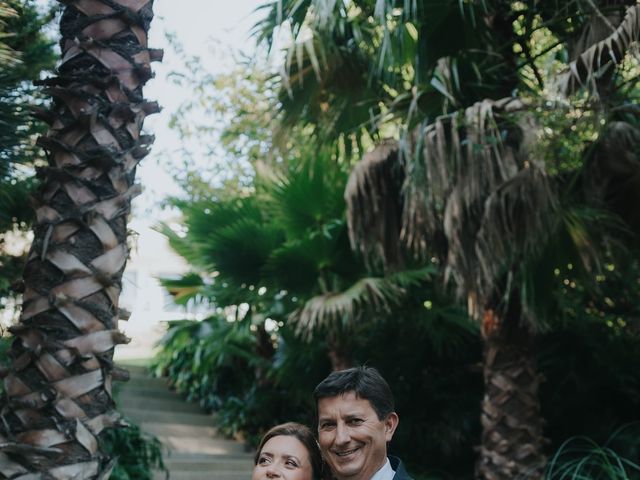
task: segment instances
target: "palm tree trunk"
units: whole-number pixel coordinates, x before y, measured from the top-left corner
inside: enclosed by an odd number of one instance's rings
[[[330,332],[327,337],[327,345],[328,349],[327,354],[331,364],[332,371],[339,371],[351,368],[354,364],[350,351],[345,344],[346,335],[335,332]]]
[[[157,105],[143,101],[142,86],[151,77],[150,61],[160,59],[161,52],[147,49],[147,33],[152,17],[153,0],[60,0],[65,6],[60,25],[62,60],[55,78],[43,82],[54,99],[52,111],[45,115],[51,131],[38,142],[47,150],[48,166],[38,172],[43,183],[37,195],[34,240],[24,272],[24,304],[19,323],[10,330],[16,336],[10,354],[12,363],[5,378],[5,395],[1,403],[0,442],[0,478],[108,479],[113,463],[101,446],[100,432],[121,423],[112,398],[112,380],[127,379],[127,372],[113,367],[113,347],[128,340],[116,327],[121,314],[118,304],[122,275],[129,252],[127,245],[127,220],[131,199],[139,192],[134,182],[136,165],[147,154],[152,139],[140,133],[145,116],[158,110]]]
[[[541,416],[538,392],[541,376],[536,372],[535,358],[532,347],[533,336],[521,323],[519,318],[510,318],[503,322],[493,310],[486,309],[483,321],[485,395],[482,402],[481,420],[483,432],[477,469],[478,477],[488,480],[542,479],[547,460],[543,450],[546,441],[543,436],[543,420]]]

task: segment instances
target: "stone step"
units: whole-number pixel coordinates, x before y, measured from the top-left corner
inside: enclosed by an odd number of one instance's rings
[[[122,387],[127,385],[145,388],[160,389],[170,390],[169,384],[167,380],[162,378],[154,378],[146,376],[147,377],[131,377],[128,381],[121,383]]]
[[[142,409],[165,413],[166,412],[178,412],[199,414],[204,415],[208,415],[197,404],[186,401],[177,396],[168,395],[156,396],[146,396],[140,395],[136,392],[128,389],[123,389],[116,397],[117,406],[124,411],[131,410],[137,410]]]
[[[119,385],[116,391],[116,400],[121,411],[144,431],[156,437],[163,445],[165,451],[163,460],[170,474],[170,480],[244,480],[250,479],[253,468],[253,453],[247,452],[241,443],[221,437],[215,427],[214,416],[203,411],[197,403],[188,402],[180,395],[170,389],[168,382],[164,379],[152,378],[143,367],[127,367],[130,371],[131,377],[130,381]],[[154,472],[153,479],[158,480],[167,478],[163,472]]]
[[[159,387],[146,387],[128,383],[126,384],[116,384],[116,395],[120,392],[130,392],[131,394],[135,394],[142,397],[157,397],[176,398],[183,401],[183,396],[170,388],[166,385]]]
[[[140,424],[140,428],[149,433],[156,436],[183,437],[208,438],[212,438],[218,435],[218,431],[214,426],[200,425],[190,425],[154,422],[144,422]]]
[[[164,457],[165,461],[170,461],[178,463],[212,463],[225,461],[236,462],[248,461],[253,463],[254,451],[244,451],[241,453],[235,453],[222,456],[214,456],[206,454],[192,453],[181,453],[169,451],[165,453]]]
[[[183,436],[176,437],[176,436],[157,435],[158,440],[170,450],[177,453],[193,453],[213,455],[239,455],[244,453],[244,446],[235,441],[218,438],[200,438],[191,436],[187,437]]]
[[[161,423],[180,424],[198,426],[214,426],[214,416],[198,413],[191,413],[179,411],[167,412],[160,412],[144,408],[126,408],[121,410],[125,415],[138,424],[143,423]]]
[[[151,377],[152,376],[148,368],[143,366],[135,365],[128,365],[125,363],[118,363],[119,367],[129,370],[130,375],[143,376]]]
[[[244,458],[247,454],[245,447],[241,443],[218,436],[215,428],[211,427],[176,424],[144,423],[140,425],[142,430],[158,438],[169,450],[167,458],[184,460],[183,455],[190,455],[189,461],[199,461],[192,455],[206,455],[203,457],[208,459],[207,455],[218,455],[231,456],[235,459]]]
[[[164,461],[165,465],[169,471],[196,472],[241,471],[251,471],[253,468],[253,458],[248,454],[240,456],[206,456],[198,455],[196,459],[189,455],[183,455],[179,457],[167,457]]]

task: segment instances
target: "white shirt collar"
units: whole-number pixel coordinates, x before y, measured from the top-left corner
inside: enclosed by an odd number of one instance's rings
[[[387,458],[385,463],[382,468],[377,471],[370,480],[392,480],[395,475],[395,471],[392,468],[389,459]]]

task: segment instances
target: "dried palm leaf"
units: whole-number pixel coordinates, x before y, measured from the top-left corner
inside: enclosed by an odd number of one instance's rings
[[[446,246],[445,279],[453,279],[460,297],[467,297],[471,314],[477,314],[491,294],[496,282],[519,257],[532,254],[550,231],[548,220],[556,206],[555,190],[550,184],[543,165],[528,158],[530,146],[535,129],[528,116],[518,113],[524,106],[519,100],[510,98],[497,101],[486,100],[454,114],[439,118],[421,131],[413,142],[414,151],[409,158],[405,183],[402,239],[419,257],[438,250],[432,247],[443,236]]]
[[[487,298],[490,294],[496,279],[502,275],[507,266],[516,265],[525,257],[535,255],[545,243],[553,228],[554,211],[558,208],[555,192],[544,170],[535,165],[522,170],[501,185],[488,196],[483,205],[483,214],[478,232],[475,237],[475,248],[474,255],[478,263],[473,267],[476,277],[473,282],[481,298]]]
[[[350,240],[353,248],[359,250],[370,264],[381,258],[385,266],[396,267],[401,265],[399,234],[402,211],[401,192],[404,176],[397,142],[393,140],[385,140],[357,164],[350,175],[344,194],[347,205],[347,214]]]
[[[606,70],[612,65],[617,65],[623,60],[631,44],[637,40],[640,34],[640,5],[634,5],[627,8],[624,17],[617,27],[612,26],[611,22],[607,23],[601,16],[596,16],[596,23],[604,23],[610,31],[607,37],[591,45],[579,54],[576,53],[576,58],[558,78],[559,91],[566,95],[570,95],[578,89],[589,85],[590,81]],[[597,34],[589,33],[585,37],[591,39],[597,38]],[[583,40],[580,44],[585,44]]]
[[[517,99],[507,98],[498,101],[486,100],[477,103],[463,111],[440,117],[414,134],[415,138],[410,144],[405,144],[407,163],[404,190],[405,203],[401,235],[403,243],[420,256],[426,254],[427,247],[445,227],[445,211],[449,208],[448,221],[455,223],[454,216],[463,211],[469,211],[484,195],[517,173],[524,166],[524,160],[518,156],[517,150],[522,145],[511,145],[505,141],[508,133],[516,125],[508,125],[504,122],[499,127],[496,114],[513,112],[522,108],[522,103]]]
[[[4,32],[5,22],[3,19],[17,16],[17,12],[4,1],[0,1],[0,65],[7,66],[12,65],[19,62],[19,52],[17,52],[7,45],[3,40],[12,36],[11,34]]]

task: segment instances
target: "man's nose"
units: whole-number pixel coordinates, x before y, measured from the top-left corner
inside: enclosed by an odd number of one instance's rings
[[[347,426],[343,424],[338,424],[336,427],[336,443],[340,445],[341,444],[345,444],[349,442],[350,441],[350,437],[349,430]]]

